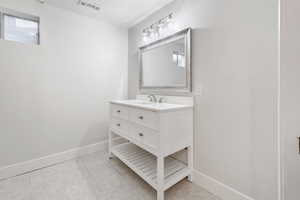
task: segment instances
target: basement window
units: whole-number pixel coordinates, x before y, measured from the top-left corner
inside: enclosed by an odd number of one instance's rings
[[[0,8],[0,38],[6,40],[18,42],[26,44],[31,44],[38,45],[40,44],[39,23],[39,17],[37,17],[30,15],[7,9]]]

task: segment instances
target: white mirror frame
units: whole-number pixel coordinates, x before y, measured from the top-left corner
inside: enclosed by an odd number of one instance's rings
[[[187,95],[191,94],[192,90],[192,82],[191,77],[192,79],[191,60],[191,33],[192,29],[191,28],[187,28],[174,34],[151,43],[140,47],[139,50],[139,57],[140,75],[140,79],[139,84],[140,92],[146,94],[152,93],[154,94],[175,95]],[[167,44],[179,39],[180,38],[184,38],[185,40],[186,63],[186,82],[185,86],[181,87],[176,86],[154,87],[144,86],[143,81],[143,62],[142,58],[143,52],[149,51],[150,50]]]

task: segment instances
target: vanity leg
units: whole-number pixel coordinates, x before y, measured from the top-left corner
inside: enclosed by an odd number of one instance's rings
[[[191,169],[191,173],[188,177],[188,179],[191,183],[193,180],[193,170],[192,172],[193,168],[193,158],[194,160],[193,153],[193,146],[191,146],[193,145],[189,146],[187,150],[188,156],[188,168]]]
[[[164,200],[164,191],[162,190],[158,190],[157,193],[157,200]]]
[[[108,147],[109,155],[109,159],[112,159],[113,157],[113,153],[112,155],[111,149],[113,144],[112,137],[112,132],[113,131],[109,130],[108,139]]]
[[[159,189],[157,191],[157,200],[164,200],[164,192],[163,188],[164,184],[164,157],[157,157],[157,177],[158,187]]]

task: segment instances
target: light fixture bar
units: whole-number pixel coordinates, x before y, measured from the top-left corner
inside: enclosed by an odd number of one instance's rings
[[[144,37],[148,36],[153,32],[158,32],[158,30],[169,23],[170,23],[173,18],[173,13],[170,13],[169,15],[162,18],[156,22],[147,27],[143,29],[142,33]]]

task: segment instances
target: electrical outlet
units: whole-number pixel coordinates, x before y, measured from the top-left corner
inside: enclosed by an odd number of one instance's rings
[[[194,95],[198,96],[202,96],[203,94],[203,87],[200,83],[199,85],[196,85],[194,89]]]

